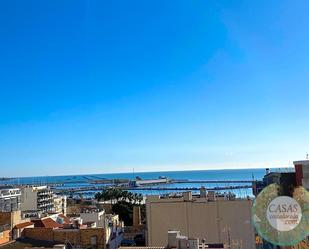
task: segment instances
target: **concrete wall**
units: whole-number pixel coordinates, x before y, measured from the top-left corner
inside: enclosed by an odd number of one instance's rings
[[[17,224],[21,223],[21,211],[17,211],[13,212],[0,212],[0,225],[4,225],[8,224],[9,225],[11,229]]]
[[[25,228],[22,233],[22,236],[26,238],[29,238],[37,240],[48,241],[54,241],[53,229],[51,228],[43,228],[40,227],[36,228]]]
[[[33,210],[37,210],[38,209],[37,204],[37,191],[36,191],[32,188],[28,187],[30,188],[23,188],[21,192],[21,211]]]
[[[185,201],[181,198],[177,199],[165,199],[151,198],[146,202],[147,214],[147,242],[149,246],[165,246],[167,243],[167,238],[168,230],[180,230],[181,234],[187,236],[201,239],[206,238],[207,243],[228,243],[228,234],[230,234],[231,240],[241,240],[244,249],[251,249],[255,248],[255,242],[253,226],[251,222],[251,210],[252,202],[249,200],[235,200],[231,201],[225,200],[219,200],[212,202],[208,202],[199,200],[189,201]]]
[[[11,225],[11,213],[9,212],[0,212],[0,226],[3,225]]]
[[[100,211],[102,212],[96,212],[84,213],[80,213],[80,216],[84,223],[85,222],[96,222],[96,226],[99,227],[105,227],[105,215],[104,211]]]
[[[302,161],[295,161],[294,163],[296,174],[296,181],[297,185],[301,185],[308,190],[309,190],[309,160],[306,160]]]
[[[145,235],[146,226],[142,225],[137,227],[129,226],[125,226],[124,229],[124,237],[125,239],[129,239],[133,240],[136,235],[141,235],[139,234]]]
[[[10,230],[6,230],[4,231],[0,231],[0,245],[7,243],[10,241],[10,236],[11,238],[10,234]]]
[[[307,189],[308,191],[309,189],[309,165],[303,165],[303,176],[302,183],[303,187]]]
[[[23,232],[24,237],[38,240],[51,241],[59,243],[65,243],[69,242],[75,246],[81,246],[87,248],[91,247],[92,240],[95,238],[97,245],[97,249],[106,249],[105,234],[105,230],[102,228],[77,229],[60,229],[38,228],[26,228]]]

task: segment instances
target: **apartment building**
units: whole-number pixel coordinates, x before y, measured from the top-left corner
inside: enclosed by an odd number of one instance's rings
[[[205,239],[210,243],[223,243],[232,246],[236,245],[243,249],[255,249],[255,235],[251,217],[252,200],[248,199],[227,199],[223,198],[217,199],[215,193],[209,192],[205,198],[205,193],[197,197],[193,197],[191,192],[186,192],[179,198],[165,198],[158,196],[148,196],[146,202],[147,226],[147,246],[163,246],[167,244],[168,240],[168,230],[179,230],[184,235],[190,238],[197,238],[201,240]]]
[[[39,211],[43,213],[52,212],[54,211],[54,193],[46,186],[28,186],[21,189],[21,210],[24,211]]]
[[[57,213],[61,213],[65,215],[66,215],[67,211],[67,197],[65,196],[60,196],[54,195],[53,201],[54,203],[54,212]]]
[[[0,212],[9,212],[16,211],[20,210],[21,190],[17,188],[1,187],[0,188]]]

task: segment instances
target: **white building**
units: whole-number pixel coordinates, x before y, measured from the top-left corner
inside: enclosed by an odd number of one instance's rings
[[[121,244],[122,239],[123,241],[124,224],[123,222],[119,220],[119,216],[117,215],[110,214],[106,214],[105,217],[106,241],[107,245],[107,249],[117,249]]]
[[[123,222],[119,220],[119,216],[117,215],[110,214],[106,214],[104,210],[102,211],[94,209],[87,209],[82,211],[80,215],[80,219],[81,219],[83,224],[94,222],[96,228],[105,228],[106,233],[105,234],[106,248],[109,249],[117,249],[120,245],[123,238],[124,224]]]
[[[60,196],[54,195],[54,200],[53,198],[54,204],[54,212],[57,213],[61,213],[65,215],[66,215],[67,203],[67,197],[65,196]]]
[[[80,214],[80,218],[81,218],[83,223],[94,222],[96,223],[96,227],[105,227],[105,211],[101,211],[97,210],[85,209],[87,210],[83,210]]]
[[[20,189],[16,188],[1,187],[0,190],[0,212],[9,212],[16,211],[20,210],[20,205],[21,193]]]
[[[22,188],[21,195],[21,211],[28,211],[30,210],[35,211],[39,211],[43,213],[52,212],[54,211],[54,202],[53,198],[54,195],[52,191],[46,186],[30,186]]]

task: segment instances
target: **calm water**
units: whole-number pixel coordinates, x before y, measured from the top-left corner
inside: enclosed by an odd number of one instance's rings
[[[53,176],[31,177],[23,177],[6,181],[1,181],[0,184],[39,184],[39,185],[55,183],[62,184],[61,188],[71,188],[94,185],[90,182],[94,180],[111,179],[134,179],[138,176],[144,179],[155,179],[161,176],[167,177],[171,179],[202,180],[253,180],[251,179],[261,180],[265,174],[265,169],[230,169],[228,170],[209,170],[187,171],[150,172],[147,172],[104,174],[81,175],[61,176]],[[227,184],[208,184],[186,183],[182,183],[180,184],[168,184],[160,185],[160,187],[179,187],[183,188],[204,186],[210,188],[214,187],[227,186]],[[231,191],[238,196],[252,196],[252,189],[240,189]],[[135,190],[132,192],[138,192],[144,194],[161,194],[170,192],[172,191],[145,191]],[[293,169],[272,169],[272,171],[284,171],[291,170]],[[85,194],[90,198],[92,194],[89,193]],[[235,185],[245,185],[243,184],[232,184]]]

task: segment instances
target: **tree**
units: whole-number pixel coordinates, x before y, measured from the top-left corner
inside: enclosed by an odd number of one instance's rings
[[[112,209],[112,211],[116,214],[118,214],[121,220],[124,221],[125,225],[132,225],[133,211],[133,206],[136,205],[140,205],[141,207],[142,212],[142,216],[145,216],[145,212],[144,207],[146,205],[141,205],[141,204],[143,200],[143,195],[141,194],[129,192],[129,191],[114,187],[105,189],[101,192],[95,193],[95,199],[99,201],[103,200],[104,201],[111,201]],[[112,200],[116,200],[115,204]]]
[[[138,202],[140,206],[141,204],[144,199],[142,194],[140,194],[142,193],[138,194]]]

